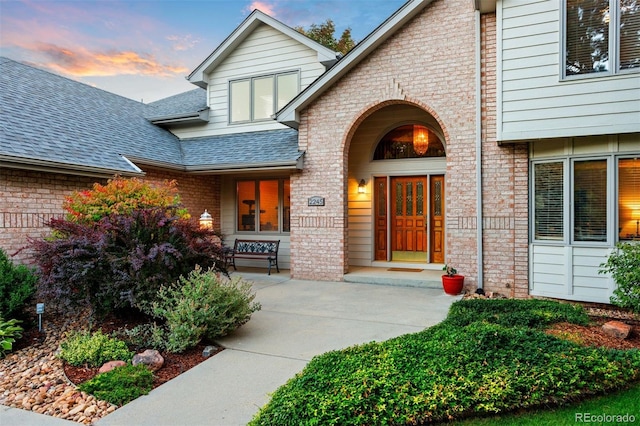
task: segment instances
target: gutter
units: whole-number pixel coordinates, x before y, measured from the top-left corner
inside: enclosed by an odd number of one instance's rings
[[[111,178],[115,175],[128,176],[142,176],[146,175],[136,166],[134,171],[130,170],[112,169],[105,169],[88,166],[84,166],[77,164],[70,164],[27,158],[21,158],[3,155],[0,155],[0,167],[41,172],[58,173],[99,178]],[[128,164],[132,164],[129,160],[123,157]]]
[[[480,293],[483,288],[483,212],[482,183],[482,115],[481,109],[482,105],[481,68],[481,25],[480,10],[475,9],[475,21],[476,43],[475,49],[476,63],[475,77],[476,83],[476,186],[477,198],[476,202],[477,222],[477,269],[478,273],[477,278],[477,286]]]

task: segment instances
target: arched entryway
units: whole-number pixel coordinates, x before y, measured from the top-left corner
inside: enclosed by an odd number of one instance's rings
[[[423,109],[411,104],[397,104],[381,108],[363,120],[353,134],[349,150],[349,188],[348,219],[349,265],[359,266],[414,265],[443,264],[445,257],[445,172],[446,166],[444,133],[435,118]]]

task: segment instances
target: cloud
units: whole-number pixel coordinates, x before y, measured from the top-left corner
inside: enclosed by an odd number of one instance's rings
[[[77,77],[87,77],[129,75],[143,75],[159,77],[170,77],[180,74],[185,74],[190,70],[184,66],[161,63],[152,55],[145,55],[130,51],[93,52],[85,49],[73,50],[60,47],[56,45],[40,43],[36,48],[43,60],[39,65],[60,73]]]
[[[184,36],[173,35],[167,36],[166,39],[171,42],[171,45],[174,51],[183,51],[190,50],[196,46],[201,40],[195,38],[190,34],[188,34]]]
[[[257,9],[266,14],[270,16],[275,18],[277,15],[276,9],[275,11],[276,6],[264,1],[256,0],[246,7],[247,11],[250,12]]]

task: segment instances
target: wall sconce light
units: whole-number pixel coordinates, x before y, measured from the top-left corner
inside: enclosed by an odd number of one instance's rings
[[[199,224],[201,229],[213,229],[213,219],[206,209],[205,210],[201,215],[199,219]]]
[[[363,179],[362,178],[359,182],[358,187],[358,193],[360,194],[364,194],[366,191],[366,181]]]

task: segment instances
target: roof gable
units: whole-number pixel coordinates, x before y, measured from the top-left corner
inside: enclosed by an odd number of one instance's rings
[[[434,0],[410,0],[368,35],[350,51],[335,65],[321,76],[276,114],[275,119],[292,128],[298,128],[299,120],[299,112],[311,103],[377,48],[418,14]]]
[[[339,53],[325,47],[290,27],[258,10],[254,10],[209,56],[206,60],[199,65],[187,78],[191,83],[206,89],[208,83],[207,75],[229,56],[255,29],[264,24],[269,26],[313,50],[317,53],[317,57],[319,62],[328,67],[336,63]]]

